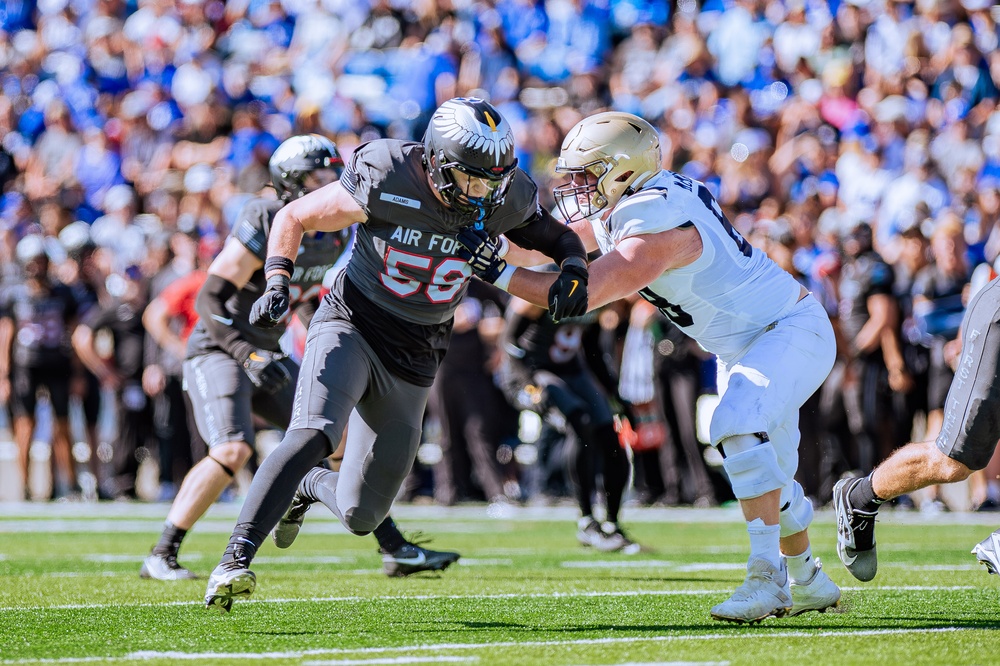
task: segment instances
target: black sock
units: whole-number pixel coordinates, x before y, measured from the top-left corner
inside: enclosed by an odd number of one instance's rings
[[[868,475],[855,484],[849,493],[848,498],[851,504],[855,509],[871,513],[876,513],[884,500],[876,495],[873,486],[871,475]]]
[[[386,553],[393,553],[407,543],[407,541],[390,517],[386,518],[373,532],[373,533],[379,544],[381,552]]]
[[[618,437],[611,424],[607,424],[594,430],[595,444],[601,447],[603,455],[603,469],[602,473],[608,521],[617,524],[619,519],[619,513],[628,483],[631,469],[627,456],[627,452],[619,444]]]
[[[236,561],[237,559],[241,560],[241,566],[249,566],[257,551],[257,546],[250,540],[244,537],[234,535],[230,539],[220,563],[223,564]],[[236,529],[240,529],[239,524]]]
[[[158,542],[152,550],[152,554],[163,556],[177,555],[180,545],[186,534],[187,530],[177,527],[167,520]]]

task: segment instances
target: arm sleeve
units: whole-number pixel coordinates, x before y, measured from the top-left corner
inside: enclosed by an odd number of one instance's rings
[[[225,302],[237,292],[236,286],[218,275],[209,274],[196,300],[195,307],[211,339],[241,364],[253,350],[253,345],[242,338],[238,329],[219,320],[224,319],[231,320],[231,315],[225,307]]]
[[[537,212],[532,222],[524,226],[512,230],[506,233],[510,240],[527,249],[540,251],[552,258],[561,266],[568,258],[577,257],[582,261],[584,266],[587,265],[587,254],[582,241],[570,228],[557,220],[547,211],[538,206]]]

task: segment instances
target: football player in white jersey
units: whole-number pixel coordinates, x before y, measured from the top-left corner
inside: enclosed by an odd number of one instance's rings
[[[811,554],[807,531],[814,509],[794,477],[798,462],[798,409],[826,378],[836,357],[833,329],[823,306],[761,251],[752,247],[730,224],[706,186],[683,175],[662,169],[658,133],[647,121],[628,113],[606,112],[586,118],[568,132],[556,168],[571,179],[553,191],[566,221],[582,238],[589,251],[598,248],[604,253],[590,265],[588,291],[590,310],[638,291],[706,350],[717,355],[720,401],[711,421],[711,443],[724,455],[724,466],[747,523],[751,546],[745,582],[725,601],[710,609],[715,619],[750,623],[773,617],[832,608],[840,601],[840,591]],[[544,307],[555,274],[515,268],[500,257],[508,243],[480,234],[475,243],[465,236],[465,257],[479,275],[520,298]]]

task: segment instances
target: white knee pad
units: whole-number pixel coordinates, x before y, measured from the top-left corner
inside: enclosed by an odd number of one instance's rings
[[[789,479],[782,471],[773,447],[769,441],[762,441],[758,435],[745,434],[727,438],[719,443],[724,455],[723,466],[728,476],[734,493],[737,499],[751,499],[785,486]]]
[[[781,537],[791,536],[807,529],[811,523],[814,513],[813,505],[805,495],[801,486],[796,480],[782,488],[781,501],[781,511],[779,516],[780,530]]]

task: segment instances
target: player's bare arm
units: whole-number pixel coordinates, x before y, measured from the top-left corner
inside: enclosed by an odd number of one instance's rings
[[[213,261],[208,270],[209,275],[214,275],[226,280],[238,290],[243,288],[249,281],[254,273],[261,268],[262,262],[239,241],[231,236],[226,242],[222,250]]]
[[[166,302],[162,298],[158,297],[152,300],[143,312],[142,321],[147,332],[162,349],[166,350],[178,360],[183,360],[185,353],[185,342],[170,327],[170,316]]]
[[[284,257],[292,261],[296,258],[303,233],[311,231],[337,231],[347,228],[356,223],[363,223],[367,218],[366,213],[339,180],[294,200],[285,206],[276,214],[268,241],[268,257]],[[274,271],[268,270],[269,278]]]
[[[619,243],[615,250],[600,257],[590,265],[590,281],[588,287],[588,309],[592,310],[629,295],[647,286],[666,271],[686,266],[698,258],[703,250],[700,236],[694,226],[626,238]],[[542,307],[546,306],[548,291],[557,274],[549,272],[537,272],[519,269],[512,275],[508,288],[510,293]]]

